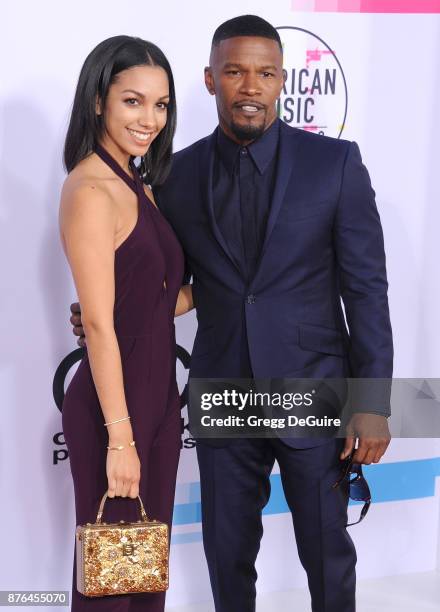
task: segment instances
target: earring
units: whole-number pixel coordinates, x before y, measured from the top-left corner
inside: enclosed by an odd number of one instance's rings
[[[143,156],[141,157],[140,170],[140,174],[143,180],[144,179],[145,179],[147,174],[147,170],[145,156]]]

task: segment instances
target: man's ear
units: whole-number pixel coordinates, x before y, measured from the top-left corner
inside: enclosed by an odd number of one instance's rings
[[[205,84],[208,91],[211,95],[215,95],[215,90],[214,81],[211,68],[210,66],[204,68],[204,74]]]

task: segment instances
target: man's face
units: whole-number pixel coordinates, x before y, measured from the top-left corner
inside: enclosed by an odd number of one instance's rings
[[[208,91],[215,96],[220,126],[229,137],[243,145],[258,138],[276,119],[276,108],[275,103],[280,94],[284,81],[282,65],[282,53],[276,41],[261,37],[244,36],[231,38],[223,41],[212,49],[209,68],[205,68],[205,81]]]

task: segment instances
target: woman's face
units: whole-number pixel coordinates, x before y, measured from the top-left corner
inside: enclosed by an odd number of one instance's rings
[[[166,124],[167,118],[167,108],[169,101],[169,86],[167,74],[162,67],[154,66],[137,66],[124,70],[118,74],[115,81],[109,88],[104,116],[105,132],[101,143],[110,153],[122,155],[141,156],[145,155],[153,141]],[[97,107],[97,114],[101,113],[100,105],[98,100]]]

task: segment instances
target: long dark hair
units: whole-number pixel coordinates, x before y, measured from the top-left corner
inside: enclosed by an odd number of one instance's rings
[[[166,179],[171,165],[172,142],[176,126],[176,104],[174,82],[171,68],[163,52],[155,44],[136,37],[122,35],[109,38],[97,45],[87,57],[80,72],[64,146],[64,168],[69,172],[83,159],[93,151],[105,132],[104,113],[109,87],[115,80],[118,73],[131,67],[145,65],[162,67],[167,73],[169,84],[169,100],[166,125],[152,143],[141,165],[145,170],[144,181],[152,185],[159,185]],[[96,99],[100,99],[102,115],[96,115]]]

